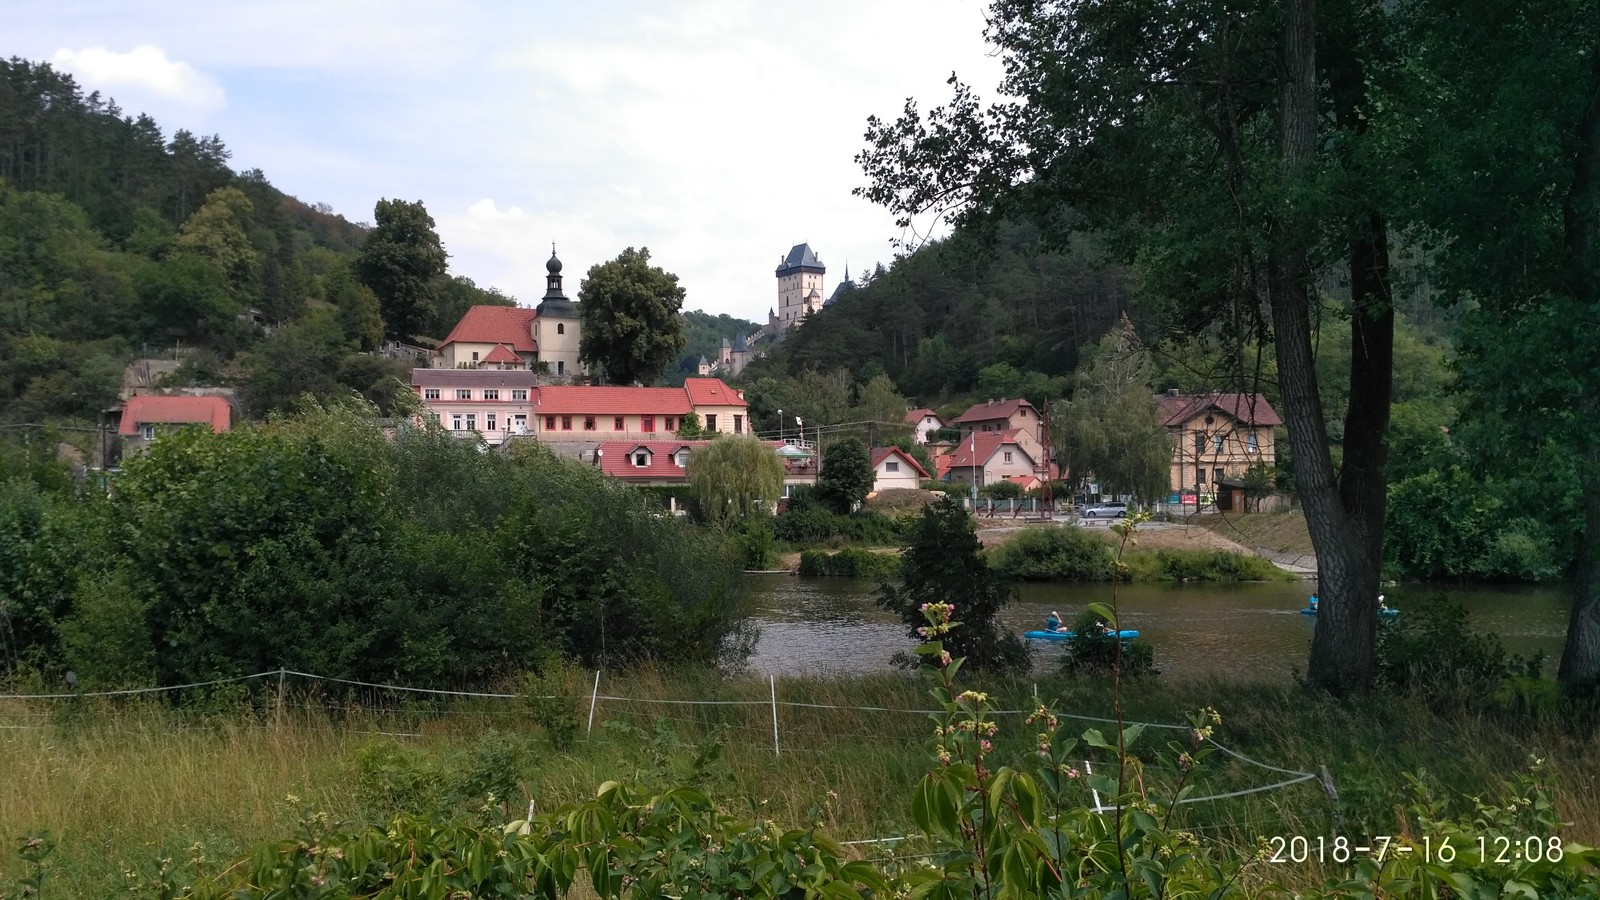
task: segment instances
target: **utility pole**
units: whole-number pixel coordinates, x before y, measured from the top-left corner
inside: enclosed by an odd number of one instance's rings
[[[1041,445],[1043,453],[1043,482],[1040,495],[1042,517],[1047,520],[1053,520],[1053,480],[1051,470],[1053,459],[1053,453],[1049,423],[1049,400],[1045,399],[1042,403],[1041,416]]]

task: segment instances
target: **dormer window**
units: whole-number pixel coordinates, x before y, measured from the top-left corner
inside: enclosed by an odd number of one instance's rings
[[[675,463],[680,468],[685,468],[689,459],[690,453],[689,449],[681,449],[675,455]]]
[[[645,449],[641,449],[634,452],[631,456],[632,463],[635,467],[644,468],[649,466],[651,454],[649,450]]]

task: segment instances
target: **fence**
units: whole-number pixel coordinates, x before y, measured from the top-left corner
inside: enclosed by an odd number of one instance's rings
[[[850,705],[781,698],[778,676],[769,674],[763,696],[732,699],[689,699],[624,695],[603,691],[604,672],[596,671],[585,695],[463,691],[374,683],[281,669],[249,675],[163,687],[102,691],[0,694],[0,729],[17,730],[51,728],[58,705],[97,701],[106,704],[141,698],[170,698],[193,690],[199,697],[219,693],[235,701],[252,686],[271,712],[280,714],[294,707],[346,714],[359,712],[391,724],[368,732],[400,737],[418,737],[429,721],[476,715],[508,720],[525,718],[532,701],[564,701],[581,714],[584,739],[596,740],[597,727],[607,721],[637,722],[638,716],[732,734],[749,746],[769,739],[774,758],[868,744],[917,746],[926,742],[926,718],[945,711],[926,708]],[[1335,799],[1332,777],[1259,762],[1211,738],[1209,742],[1220,753],[1249,768],[1272,774],[1270,783],[1231,785],[1177,801],[1186,804],[1225,800],[1277,790],[1308,781],[1319,781],[1331,800]],[[1114,718],[1057,712],[1059,718],[1101,725],[1116,725]],[[996,718],[1021,718],[1035,711],[1030,707],[991,710]],[[1189,732],[1190,725],[1125,722],[1160,731]],[[318,694],[324,685],[339,687],[342,698]],[[1106,811],[1097,795],[1095,810]]]

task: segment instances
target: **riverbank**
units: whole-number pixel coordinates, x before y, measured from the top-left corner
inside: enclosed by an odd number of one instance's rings
[[[562,699],[454,698],[443,704],[374,694],[355,707],[290,689],[279,707],[269,692],[260,711],[185,712],[166,704],[115,705],[6,702],[0,709],[5,738],[7,789],[0,797],[0,834],[9,843],[47,829],[56,845],[50,895],[107,897],[125,884],[128,870],[148,876],[165,857],[178,869],[216,871],[260,842],[290,836],[308,810],[350,822],[381,822],[398,809],[475,809],[489,792],[513,815],[586,798],[605,779],[637,781],[648,790],[695,784],[730,812],[796,826],[815,822],[841,841],[873,839],[912,832],[909,797],[929,762],[926,683],[901,674],[819,679],[720,678],[711,673],[607,675],[596,692],[592,673],[572,671],[537,685]],[[1403,811],[1412,800],[1406,775],[1417,774],[1443,797],[1508,801],[1505,783],[1536,755],[1547,761],[1567,841],[1600,841],[1600,791],[1592,761],[1600,750],[1593,733],[1553,710],[1514,712],[1487,704],[1474,710],[1444,713],[1403,697],[1344,704],[1307,694],[1297,687],[1154,679],[1127,685],[1123,702],[1128,720],[1179,725],[1194,708],[1215,707],[1223,718],[1213,738],[1236,754],[1290,772],[1318,773],[1325,764],[1338,791],[1344,835],[1418,833]],[[1335,835],[1334,807],[1316,780],[1182,808],[1177,824],[1220,846],[1247,852],[1269,835]],[[1001,710],[1031,709],[1034,689],[1064,712],[1107,719],[1113,711],[1106,682],[1047,679],[1006,684],[963,680],[988,690]],[[1289,778],[1223,754],[1210,759],[1195,783],[1210,794],[1253,789]],[[999,718],[998,753],[1019,760],[1032,749],[1032,730],[1010,713]],[[1275,873],[1293,883],[1312,883],[1340,871],[1331,863],[1286,868]],[[0,892],[20,875],[14,856],[0,857]],[[1152,730],[1143,744],[1159,747],[1170,738]]]

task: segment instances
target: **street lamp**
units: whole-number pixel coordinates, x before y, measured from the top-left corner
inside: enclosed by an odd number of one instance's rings
[[[783,411],[780,407],[777,411],[780,427],[780,443],[784,443],[784,428]]]

